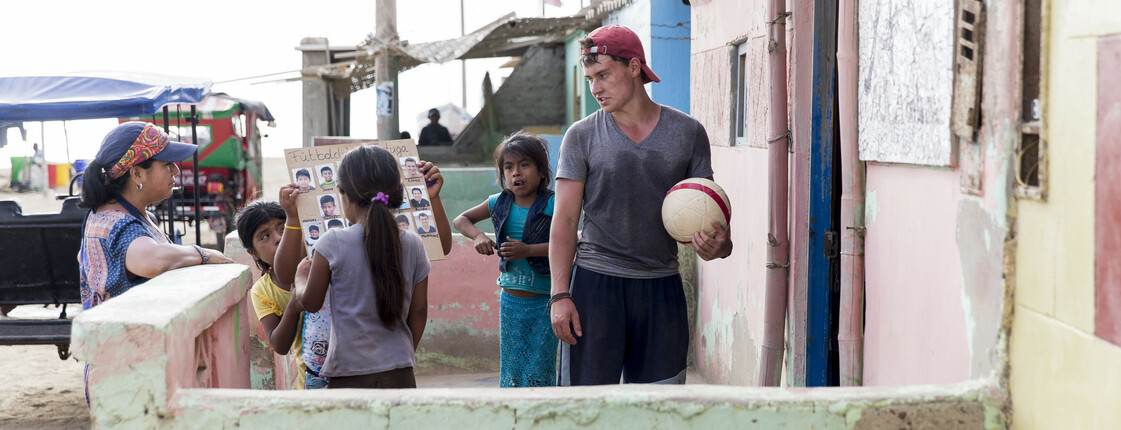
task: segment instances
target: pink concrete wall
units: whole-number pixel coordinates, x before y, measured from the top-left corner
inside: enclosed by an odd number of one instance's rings
[[[698,321],[694,334],[697,369],[712,383],[747,385],[755,384],[756,367],[762,335],[767,225],[767,183],[766,136],[769,101],[766,69],[766,7],[763,1],[740,0],[722,2],[692,1],[691,107],[692,115],[706,127],[712,147],[714,178],[727,192],[732,203],[731,231],[736,250],[729,259],[698,263]],[[812,0],[795,0],[790,3],[794,15],[788,23],[791,100],[789,108],[796,155],[792,159],[792,187],[791,222],[792,239],[803,242],[791,246],[794,278],[805,279],[805,245],[808,153],[812,31],[797,32],[793,29],[812,29]],[[736,49],[732,42],[744,42],[748,60],[745,73],[747,94],[746,145],[731,146],[731,121],[734,114],[732,56]],[[805,335],[804,289],[792,289],[788,330],[789,342],[797,351],[804,349]],[[786,365],[804,369],[802,357],[788,356]],[[802,385],[801,372],[787,384]],[[792,306],[800,301],[802,307]]]
[[[249,335],[248,350],[248,372],[253,389],[281,390],[292,389],[301,389],[305,383],[300,378],[295,354],[281,355],[275,353],[270,347],[262,324],[256,315],[249,292],[245,296],[246,309],[242,316],[242,322],[246,327]],[[235,231],[226,235],[225,254],[237,263],[250,267],[251,281],[255,283],[262,274],[255,264],[253,259],[246,251]]]
[[[869,258],[866,262],[868,307],[865,383],[873,384],[900,384],[953,381],[997,375],[1003,367],[1004,299],[1004,250],[1008,235],[1010,149],[1016,126],[1018,86],[1015,5],[998,4],[991,9],[988,53],[985,58],[984,120],[976,143],[966,142],[973,163],[961,168],[934,170],[905,166],[874,165],[869,171],[869,213],[882,216],[869,229]],[[750,383],[759,338],[761,291],[766,212],[765,201],[766,167],[753,142],[760,140],[767,116],[765,74],[757,72],[765,57],[765,7],[758,1],[693,2],[693,114],[710,130],[717,177],[734,202],[747,201],[756,204],[734,212],[732,221],[738,266],[726,266],[721,262],[701,264],[697,358],[699,366],[711,382]],[[811,106],[812,1],[791,1],[790,78],[791,125],[794,139],[791,175],[791,267],[788,342],[788,385],[800,385],[804,362],[799,354],[805,345],[806,231],[808,227],[808,152]],[[732,90],[728,43],[744,40],[752,63],[748,67],[748,147],[722,148],[729,142]],[[963,173],[980,177],[981,189],[964,194],[961,190]]]
[[[1121,345],[1121,269],[1117,263],[1121,253],[1121,171],[1118,167],[1121,163],[1121,76],[1117,72],[1121,67],[1121,35],[1099,38],[1098,69],[1098,91],[1096,145],[1095,209],[1096,213],[1095,280],[1095,335],[1116,345]]]
[[[498,301],[500,290],[496,283],[498,275],[498,257],[481,255],[476,252],[471,241],[460,235],[456,235],[453,250],[441,261],[433,261],[429,279],[429,320],[493,334],[497,334],[499,323]]]
[[[239,264],[189,267],[170,271],[90,310],[79,314],[74,320],[71,337],[75,355],[89,365],[88,383],[92,408],[92,420],[95,427],[152,428],[155,420],[172,415],[167,406],[181,388],[250,388],[247,329],[240,321],[246,307],[245,295],[251,285],[247,268]]]
[[[733,255],[726,259],[698,263],[699,298],[697,311],[698,322],[694,332],[696,361],[699,372],[711,383],[738,385],[756,385],[756,370],[763,333],[763,311],[765,295],[765,282],[767,211],[757,203],[766,201],[765,181],[758,179],[766,173],[766,151],[757,149],[738,150],[726,148],[713,147],[713,167],[716,172],[715,179],[728,193],[732,208],[731,234],[735,245]]]
[[[496,283],[498,272],[498,256],[486,256],[476,253],[472,241],[456,234],[453,248],[443,261],[433,261],[429,278],[429,297],[428,324],[417,352],[418,374],[497,371],[499,360],[498,330],[499,326],[499,299],[500,289]]]
[[[421,374],[490,371],[497,370],[499,353],[498,344],[499,310],[498,300],[500,291],[496,284],[498,273],[498,260],[496,256],[482,256],[475,251],[470,240],[466,240],[460,235],[455,235],[453,250],[441,261],[433,261],[429,277],[429,303],[428,324],[417,354],[418,363],[417,372]],[[250,304],[243,319],[249,330],[251,340],[249,350],[253,387],[257,389],[295,389],[304,383],[296,378],[295,354],[284,356],[273,353],[264,339],[264,331]],[[261,275],[244,249],[235,232],[227,236],[226,253],[237,262],[251,266],[254,281]]]
[[[1019,133],[1021,62],[1019,52],[1022,35],[1020,4],[1013,2],[995,2],[987,5],[983,74],[982,121],[975,140],[957,142],[958,164],[949,169],[883,164],[867,166],[866,217],[866,307],[864,383],[868,385],[892,385],[953,382],[979,378],[1006,378],[1009,298],[1010,287],[1005,281],[1011,270],[1005,251],[1016,244],[1009,227],[1016,214],[1010,212],[1014,148]],[[973,190],[969,177],[980,177],[980,186]]]
[[[869,165],[867,169],[866,306],[864,384],[869,385],[899,385],[945,383],[966,380],[969,376],[969,359],[964,311],[962,305],[962,271],[958,256],[960,252],[955,242],[959,194],[957,172],[917,167]]]
[[[868,167],[867,315],[864,383],[868,384],[904,384],[946,382],[998,375],[1004,364],[1004,251],[1008,237],[1010,150],[1018,116],[1017,27],[1014,5],[995,4],[990,11],[989,47],[984,60],[983,122],[976,143],[969,142],[970,164],[944,170],[901,165],[878,165]],[[693,1],[692,113],[709,131],[717,180],[733,200],[732,234],[737,248],[729,260],[699,264],[698,324],[695,333],[698,368],[710,382],[730,384],[752,384],[761,333],[766,225],[766,166],[763,139],[768,115],[765,63],[765,7],[763,1]],[[800,385],[804,362],[800,354],[805,344],[806,231],[808,227],[808,169],[812,86],[812,1],[791,0],[788,7],[794,13],[789,22],[790,110],[794,147],[791,162],[791,253],[790,306],[787,323],[788,385]],[[734,84],[730,60],[735,43],[743,41],[748,53],[748,145],[729,148]],[[980,178],[980,190],[961,192],[962,176],[967,173]]]

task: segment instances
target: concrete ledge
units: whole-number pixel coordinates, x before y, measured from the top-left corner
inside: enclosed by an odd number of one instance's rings
[[[300,428],[304,424],[326,427],[367,428],[446,428],[467,429],[576,428],[818,428],[1006,428],[996,386],[983,380],[936,386],[794,389],[693,385],[685,386],[629,385],[586,387],[499,389],[330,390],[299,392],[264,392],[248,390],[184,390],[179,397],[174,420],[163,423],[172,428],[205,428],[260,427],[280,423]]]
[[[780,428],[1006,428],[1005,401],[996,385],[986,380],[934,386],[835,388],[766,388],[705,385],[669,386],[645,385],[504,389],[335,390],[281,391],[249,390],[251,370],[246,319],[251,273],[248,267],[236,264],[195,267],[172,271],[76,317],[73,330],[74,351],[89,364],[93,426],[121,428],[219,428],[275,426],[333,428],[487,428]],[[488,286],[450,303],[478,303],[494,291]],[[483,260],[466,266],[490,267],[492,262]],[[448,279],[449,289],[464,285]]]
[[[171,416],[167,405],[180,388],[206,387],[249,388],[246,327],[239,322],[246,309],[245,297],[250,285],[248,268],[241,264],[198,266],[171,271],[76,316],[72,330],[72,344],[76,356],[89,364],[88,385],[91,397],[91,416],[95,426],[152,428],[164,417]]]

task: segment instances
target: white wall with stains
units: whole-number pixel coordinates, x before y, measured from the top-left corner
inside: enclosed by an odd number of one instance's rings
[[[858,122],[860,160],[940,166],[954,164],[950,128],[950,114],[953,79],[953,62],[954,0],[871,0],[858,2],[859,42]]]

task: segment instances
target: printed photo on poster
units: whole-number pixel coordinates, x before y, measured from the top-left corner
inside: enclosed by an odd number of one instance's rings
[[[313,182],[311,172],[308,168],[298,168],[292,170],[293,176],[295,178],[295,182],[298,186],[301,192],[303,192],[316,189]]]
[[[327,230],[335,229],[340,229],[346,226],[343,219],[337,218],[326,220]]]
[[[409,215],[404,214],[399,214],[395,216],[398,225],[401,230],[407,231],[411,231],[411,224]]]
[[[344,216],[341,206],[341,200],[338,194],[323,194],[319,198],[320,215],[325,218],[338,217]]]
[[[305,244],[308,246],[314,246],[323,231],[322,223],[315,221],[317,222],[308,222],[302,223],[302,227],[305,234]]]
[[[340,190],[346,172],[339,172],[340,161],[347,153],[361,146],[378,146],[390,152],[397,159],[402,185],[400,206],[393,207],[393,218],[400,228],[418,235],[422,239],[427,258],[433,261],[445,259],[440,240],[442,232],[437,228],[433,206],[433,196],[428,193],[423,175],[420,171],[421,161],[415,142],[410,139],[380,141],[380,140],[345,137],[327,137],[315,136],[311,147],[293,148],[284,150],[290,181],[303,188],[297,199],[297,208],[301,225],[305,230],[302,235],[306,245],[319,239],[313,238],[309,223],[316,223],[320,238],[334,228],[348,228],[352,225],[348,220]],[[308,245],[309,252],[313,252],[313,246]]]
[[[337,184],[336,166],[332,163],[330,164],[326,164],[315,166],[315,169],[319,176],[319,187],[323,189],[333,189]]]
[[[419,171],[418,162],[418,157],[413,157],[400,157],[401,165],[404,178],[417,178],[422,176]]]
[[[433,222],[432,212],[427,210],[419,211],[414,212],[414,215],[416,223],[416,231],[420,234],[436,233],[437,232]]]
[[[427,190],[421,186],[408,187],[410,199],[409,204],[415,209],[424,209],[429,207],[430,203],[427,197]]]

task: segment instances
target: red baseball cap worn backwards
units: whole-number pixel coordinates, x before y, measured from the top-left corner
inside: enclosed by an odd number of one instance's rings
[[[643,47],[637,35],[631,30],[625,27],[617,25],[606,25],[593,31],[586,37],[593,42],[594,46],[582,49],[580,54],[603,54],[627,59],[636,58],[640,60],[643,77],[643,83],[660,82],[660,78],[649,68],[646,61]]]

